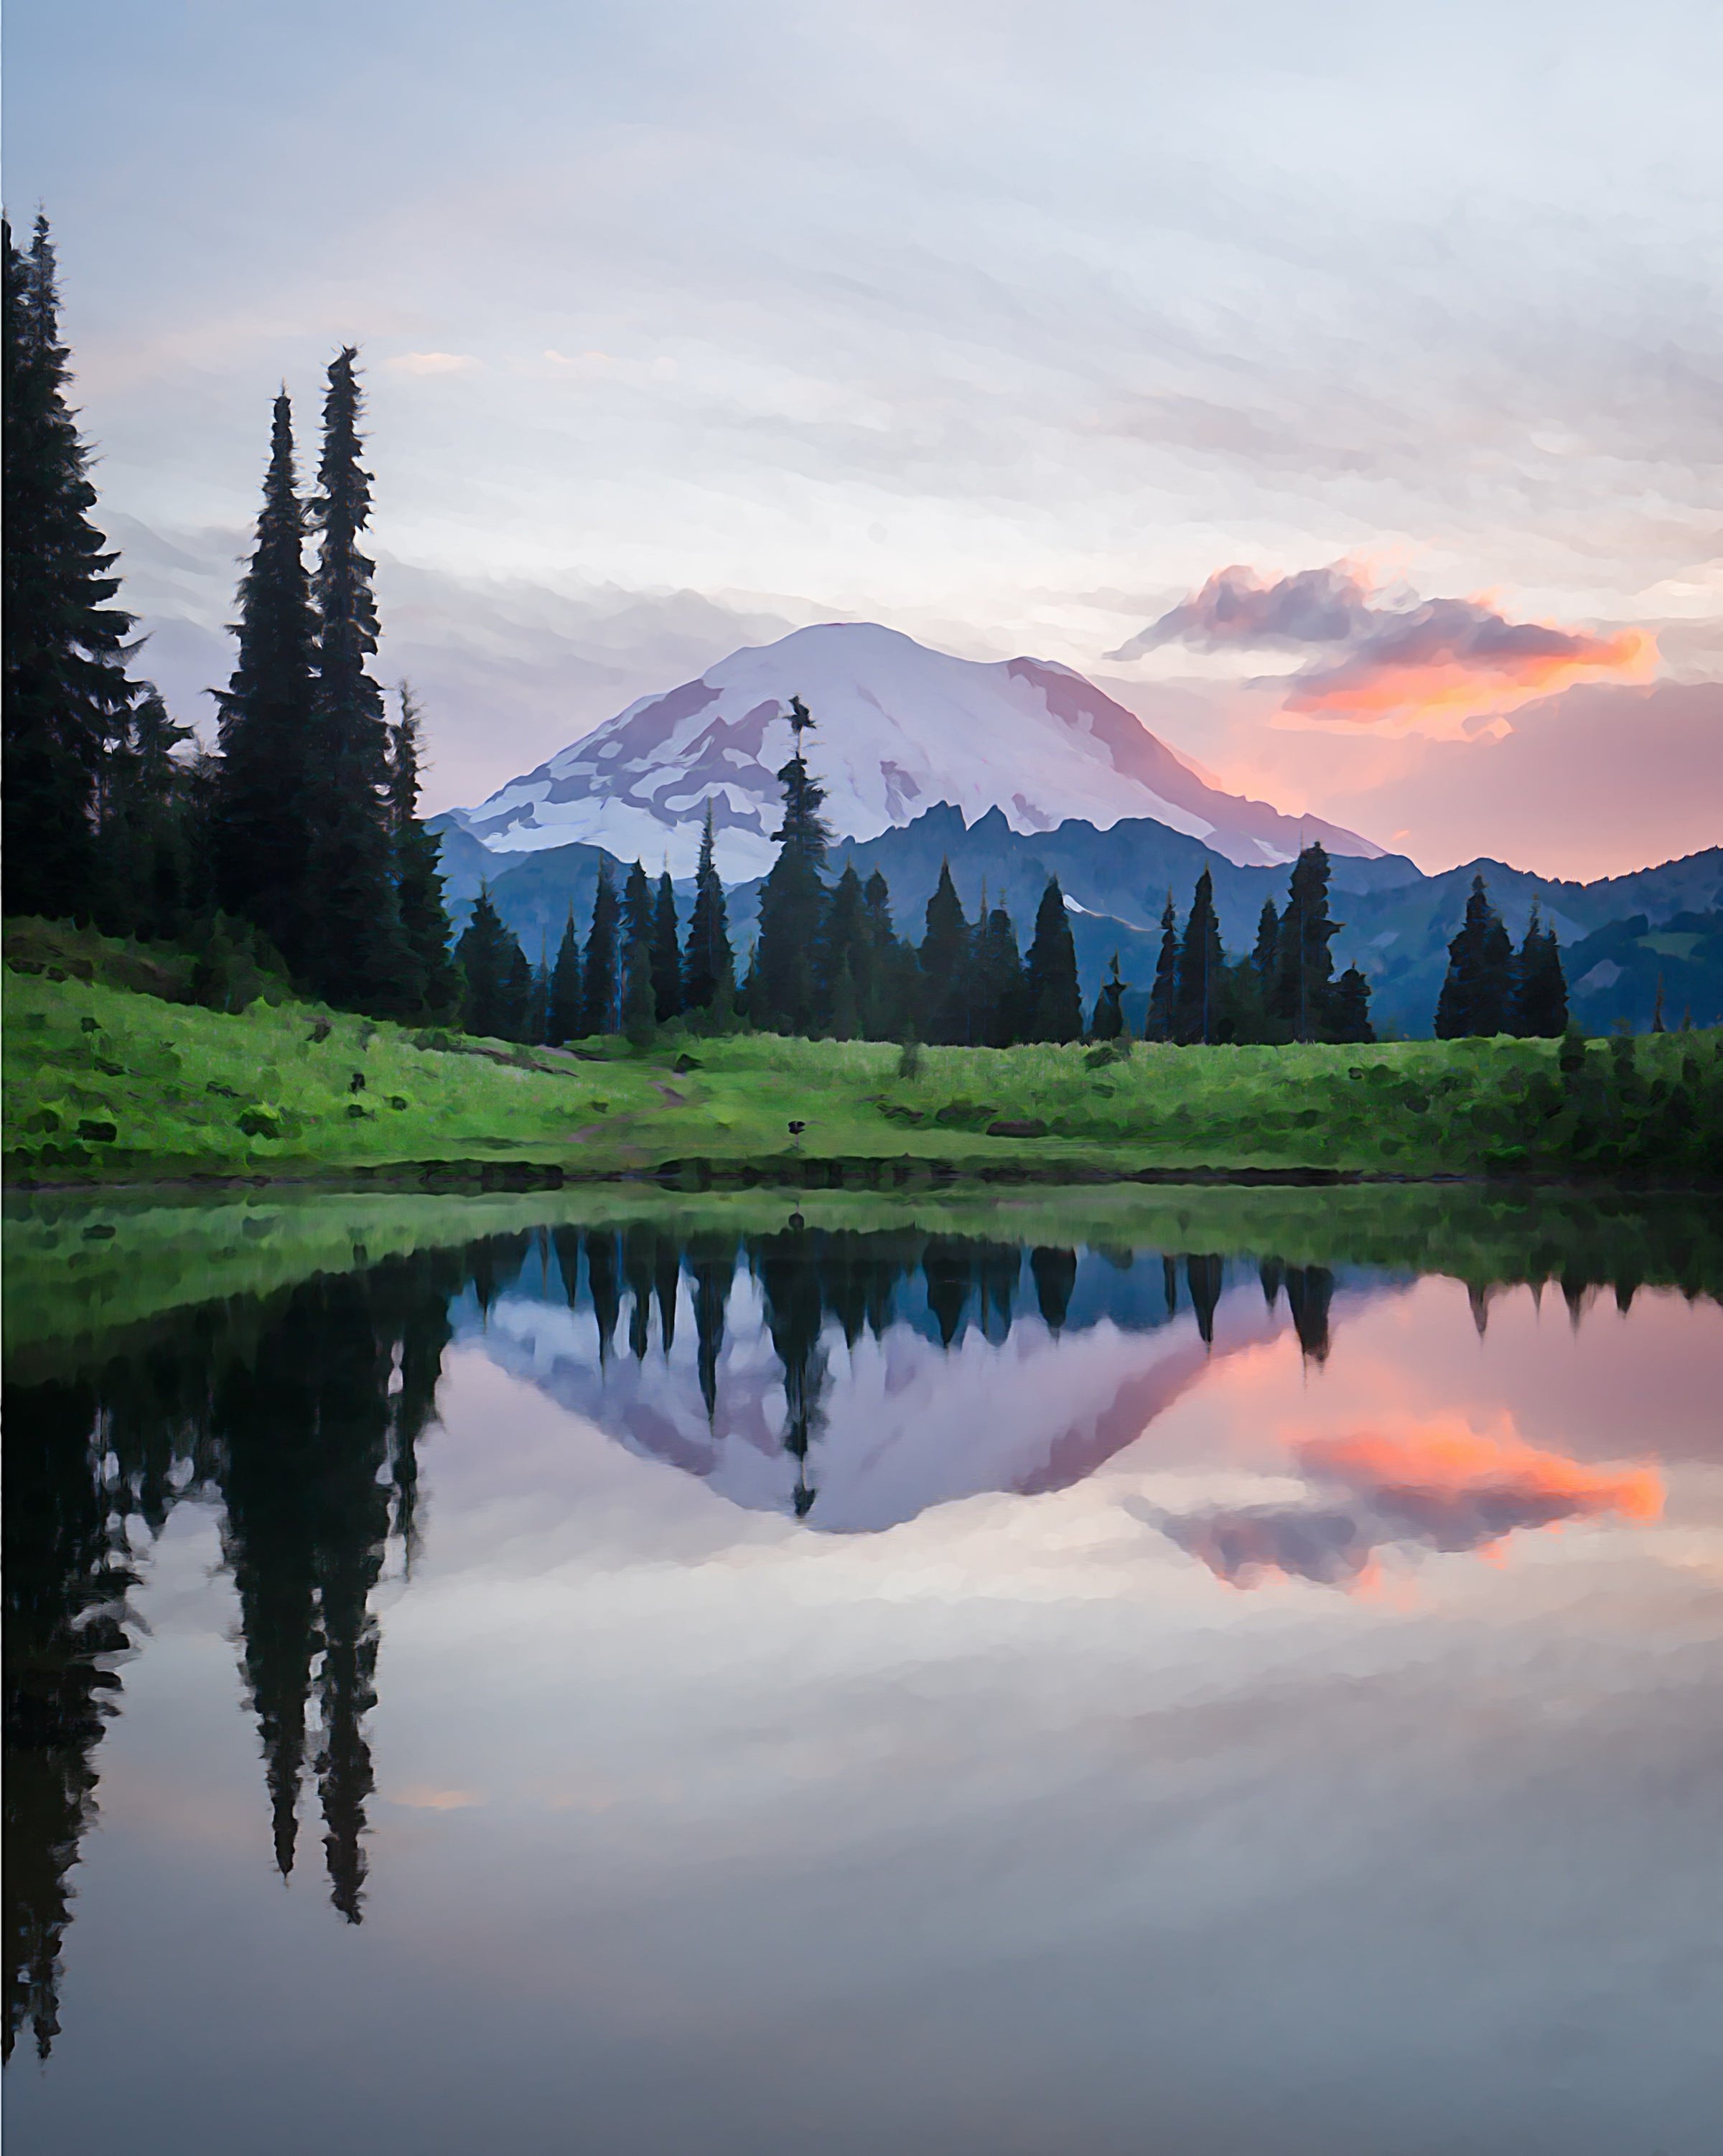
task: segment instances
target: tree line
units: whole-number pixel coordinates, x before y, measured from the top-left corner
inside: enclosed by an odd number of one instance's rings
[[[825,796],[804,754],[804,737],[816,724],[800,697],[791,699],[794,753],[776,775],[784,796],[778,857],[761,890],[758,934],[738,984],[708,808],[686,937],[668,872],[654,886],[637,860],[619,895],[608,861],[601,864],[590,922],[583,936],[571,912],[553,963],[546,952],[535,969],[483,889],[459,947],[469,1028],[499,1037],[555,1045],[585,1035],[621,1033],[639,1046],[673,1019],[717,1031],[742,1024],[781,1034],[1003,1047],[1022,1042],[1125,1042],[1130,1034],[1117,956],[1086,1021],[1067,902],[1056,875],[1046,883],[1026,953],[1007,909],[983,897],[970,921],[944,862],[917,943],[896,932],[888,884],[877,870],[864,883],[851,863],[827,880],[832,835],[821,814]],[[1368,982],[1355,966],[1335,978],[1330,945],[1340,927],[1329,911],[1329,860],[1319,844],[1298,857],[1283,912],[1266,902],[1252,953],[1231,963],[1220,941],[1211,874],[1201,873],[1183,931],[1170,893],[1143,1035],[1171,1043],[1371,1040]]]
[[[454,1016],[460,1000],[434,836],[419,821],[419,718],[404,687],[393,723],[369,665],[378,634],[369,557],[370,477],[361,462],[363,395],[352,346],[329,365],[315,493],[300,490],[289,396],[275,398],[262,506],[238,598],[238,662],[219,703],[218,749],[183,754],[193,732],[171,720],[154,685],[133,674],[135,619],[116,604],[117,557],[95,524],[90,454],[69,402],[69,354],[61,338],[54,250],[44,218],[23,250],[4,228],[4,828],[10,911],[91,922],[105,932],[213,946],[242,956],[335,1005],[398,1018]]]
[[[982,896],[971,921],[944,864],[918,942],[897,932],[885,878],[827,872],[832,838],[803,745],[814,719],[792,698],[793,754],[777,775],[784,798],[778,855],[761,893],[758,936],[739,981],[707,817],[687,931],[667,874],[653,885],[636,862],[620,889],[604,864],[590,921],[532,967],[484,891],[454,952],[435,837],[419,818],[420,716],[404,684],[393,719],[369,665],[378,643],[357,351],[346,346],[328,367],[315,491],[301,488],[288,393],[275,398],[260,511],[236,604],[237,664],[219,700],[218,747],[196,750],[151,682],[133,675],[135,619],[116,605],[116,558],[92,519],[97,499],[73,410],[49,227],[39,216],[27,249],[4,228],[4,827],[9,911],[90,921],[106,932],[175,941],[202,949],[218,1000],[225,971],[247,983],[271,973],[333,1005],[389,1018],[457,1022],[485,1035],[549,1043],[619,1032],[640,1046],[671,1020],[800,1034],[992,1046],[1129,1037],[1117,956],[1086,1019],[1065,898],[1055,876],[1042,892],[1026,952],[1006,908]],[[1182,927],[1169,892],[1142,1034],[1173,1044],[1371,1040],[1369,981],[1355,964],[1335,974],[1328,856],[1319,844],[1299,855],[1283,911],[1266,901],[1251,952],[1228,957],[1205,870]],[[1479,877],[1455,939],[1434,1023],[1437,1035],[1561,1034],[1568,1007],[1556,937],[1535,913],[1517,953]]]

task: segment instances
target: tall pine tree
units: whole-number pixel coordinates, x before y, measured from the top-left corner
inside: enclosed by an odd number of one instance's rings
[[[218,889],[224,910],[251,921],[266,935],[296,973],[307,970],[307,883],[312,813],[310,794],[316,625],[305,557],[306,515],[297,491],[291,403],[285,387],[275,400],[270,453],[252,557],[239,589],[238,662],[219,704],[220,761],[217,770],[214,831]]]
[[[403,931],[394,878],[395,855],[389,797],[389,742],[382,690],[368,670],[379,633],[371,581],[374,566],[360,546],[370,516],[370,476],[360,464],[362,393],[356,369],[357,349],[347,346],[329,366],[316,514],[321,540],[313,587],[319,619],[305,973],[314,990],[338,1006],[382,1014],[411,1014],[422,1002],[423,976]]]
[[[1199,877],[1179,955],[1174,1019],[1174,1037],[1182,1044],[1208,1043],[1217,1036],[1224,997],[1225,961],[1214,905],[1211,873],[1206,866]]]
[[[978,927],[975,961],[975,1040],[977,1044],[1003,1048],[1016,1039],[1024,1023],[1025,988],[1022,963],[1014,926],[1005,907],[998,906],[985,912],[985,921]]]
[[[471,919],[456,948],[463,983],[461,1022],[467,1033],[493,1038],[513,1038],[514,957],[520,956],[518,943],[503,922],[485,887],[480,887]]]
[[[653,918],[651,963],[656,1022],[663,1024],[681,1014],[683,998],[677,911],[671,878],[666,869],[657,887]]]
[[[688,1012],[709,1014],[719,1009],[725,1015],[734,991],[734,957],[729,938],[723,886],[714,865],[713,810],[708,800],[697,868],[695,900],[689,922],[683,961],[684,1002]]]
[[[1149,992],[1149,1013],[1142,1030],[1144,1040],[1171,1040],[1176,1029],[1179,993],[1179,917],[1170,891],[1166,894],[1166,909],[1160,917],[1160,952],[1155,962],[1155,983]]]
[[[104,763],[138,692],[125,669],[131,617],[111,604],[119,588],[114,555],[90,519],[97,495],[87,475],[88,454],[67,401],[70,356],[59,337],[55,259],[45,218],[39,217],[28,254],[20,253],[4,227],[3,670],[4,845],[8,911],[89,919],[98,880],[95,818]]]
[[[1080,993],[1073,943],[1062,888],[1057,876],[1049,879],[1038,907],[1034,934],[1026,965],[1025,992],[1026,1018],[1023,1037],[1031,1040],[1063,1043],[1079,1039],[1083,1028]]]
[[[1474,875],[1462,926],[1448,946],[1449,962],[1435,1014],[1434,1032],[1439,1039],[1494,1035],[1504,1031],[1510,1021],[1513,985],[1513,952],[1506,929],[1489,898],[1482,873]]]
[[[1287,906],[1280,916],[1275,977],[1268,997],[1269,1015],[1290,1028],[1294,1040],[1310,1042],[1323,1038],[1328,1028],[1333,967],[1330,943],[1342,924],[1333,920],[1329,909],[1330,865],[1324,848],[1316,843],[1301,850],[1292,872]]]
[[[407,683],[399,685],[400,720],[390,731],[389,798],[398,898],[402,929],[413,959],[419,998],[419,1014],[433,1019],[451,1016],[460,1000],[460,982],[450,952],[450,928],[440,865],[441,843],[417,817],[419,783],[419,714]]]
[[[780,851],[761,891],[759,938],[753,969],[750,1017],[762,1030],[806,1034],[814,1023],[815,998],[813,956],[825,911],[826,896],[821,876],[831,834],[820,814],[825,793],[810,773],[803,752],[802,736],[815,725],[801,698],[791,697],[792,756],[776,774],[784,793],[783,824],[774,836]]]
[[[1541,926],[1538,906],[1534,902],[1525,939],[1517,957],[1510,1015],[1512,1032],[1523,1037],[1558,1038],[1566,1031],[1568,1013],[1566,985],[1556,932]]]
[[[581,1029],[581,971],[579,939],[571,903],[566,924],[551,976],[546,1025],[546,1039],[548,1045],[560,1046],[578,1034]]]
[[[582,978],[581,1033],[589,1036],[611,1034],[619,1029],[618,927],[619,915],[617,896],[608,856],[600,861]]]
[[[930,1044],[968,1045],[972,1038],[971,932],[946,860],[942,860],[939,882],[926,907],[924,936],[918,953],[922,975],[923,1035]]]

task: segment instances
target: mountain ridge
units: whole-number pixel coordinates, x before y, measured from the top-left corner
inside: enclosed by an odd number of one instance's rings
[[[1317,816],[1296,817],[1213,786],[1127,709],[1073,669],[1027,657],[982,663],[936,651],[877,623],[826,623],[730,654],[692,680],[636,702],[477,804],[445,818],[494,853],[514,855],[579,840],[690,874],[707,805],[712,809],[717,866],[727,881],[746,881],[769,868],[780,798],[775,772],[793,751],[789,699],[801,696],[815,720],[810,757],[826,794],[826,814],[839,839],[873,839],[944,802],[972,820],[995,808],[1021,834],[1049,830],[1076,817],[1098,829],[1144,817],[1201,841],[1237,865],[1278,865],[1315,838],[1337,855],[1375,859],[1383,851],[1371,840]]]

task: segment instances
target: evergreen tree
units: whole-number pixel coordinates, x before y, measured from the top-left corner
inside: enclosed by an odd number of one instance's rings
[[[1123,997],[1129,985],[1120,978],[1119,955],[1116,951],[1111,957],[1109,977],[1098,991],[1090,1025],[1091,1036],[1098,1041],[1114,1041],[1128,1037],[1123,1014]]]
[[[515,957],[521,957],[518,944],[501,918],[486,887],[481,886],[475,903],[472,917],[457,947],[457,957],[464,986],[461,1004],[461,1024],[468,1033],[491,1038],[515,1038],[511,999]]]
[[[723,886],[714,865],[713,810],[708,799],[697,870],[694,904],[688,927],[683,963],[685,1008],[691,1012],[711,1013],[732,998],[734,986],[734,961],[729,937]]]
[[[588,1036],[608,1034],[618,1030],[618,937],[619,912],[617,897],[609,858],[600,860],[592,919],[583,972],[580,1033]]]
[[[1265,901],[1259,918],[1258,930],[1251,962],[1258,975],[1265,1002],[1276,977],[1279,945],[1279,921],[1272,897]]]
[[[970,930],[950,874],[949,862],[942,860],[939,879],[925,911],[926,931],[919,950],[923,1038],[932,1044],[964,1045],[971,1040]]]
[[[1213,901],[1211,873],[1206,866],[1196,886],[1192,906],[1179,953],[1175,1008],[1174,1037],[1182,1044],[1212,1041],[1216,1037],[1224,993],[1225,960]]]
[[[1014,926],[1002,906],[986,911],[984,922],[978,927],[975,967],[975,1040],[980,1045],[1004,1047],[1016,1039],[1024,1020],[1025,986],[1022,963]]]
[[[1176,912],[1170,890],[1160,919],[1161,939],[1146,1017],[1144,1034],[1145,1039],[1170,1042],[1175,1036],[1178,971],[1180,944]]]
[[[581,1023],[581,975],[579,947],[572,904],[551,977],[546,1026],[546,1040],[550,1045],[561,1046],[579,1033]]]
[[[1337,1043],[1371,1043],[1376,1037],[1369,1011],[1371,988],[1367,978],[1355,964],[1348,967],[1335,984],[1330,1000],[1329,1037]]]
[[[540,962],[532,972],[528,1024],[523,1038],[532,1045],[545,1045],[548,1040],[551,988],[551,969],[548,957],[542,955]]]
[[[88,454],[67,401],[70,354],[59,340],[55,260],[45,218],[39,217],[28,254],[21,254],[4,226],[3,671],[4,844],[8,911],[89,919],[98,876],[94,821],[103,765],[138,692],[125,670],[132,618],[111,603],[119,589],[113,553],[90,519],[98,497],[87,476]]]
[[[407,683],[399,685],[401,720],[390,730],[389,794],[397,893],[402,927],[419,987],[420,1014],[435,1019],[450,1015],[460,1001],[460,982],[450,951],[451,932],[440,870],[440,842],[419,819],[419,714]]]
[[[625,952],[636,939],[646,943],[650,953],[654,930],[654,909],[651,888],[641,863],[638,859],[625,876],[622,900],[621,939]]]
[[[215,829],[218,888],[223,908],[257,925],[297,973],[307,964],[307,881],[312,811],[310,798],[316,627],[304,553],[306,516],[297,491],[291,403],[284,387],[275,401],[270,452],[253,552],[239,591],[238,662],[219,705],[219,748]]]
[[[1525,939],[1515,967],[1510,1030],[1523,1037],[1558,1038],[1565,1032],[1567,1021],[1566,986],[1556,933],[1541,927],[1537,905],[1534,902]]]
[[[193,827],[199,814],[193,773],[173,752],[193,735],[171,718],[158,692],[147,682],[107,762],[102,789],[102,864],[97,879],[95,910],[105,929],[152,938],[172,938],[185,932],[190,921],[206,911],[208,901]]]
[[[497,1029],[500,1037],[519,1043],[529,1043],[532,1039],[534,973],[517,938],[505,929],[507,939],[501,993],[501,1024]]]
[[[1504,1030],[1510,1019],[1513,985],[1513,954],[1506,929],[1489,897],[1484,876],[1474,875],[1462,927],[1448,946],[1449,963],[1438,1001],[1433,1030],[1438,1039],[1494,1035]]]
[[[411,1014],[423,1001],[423,976],[403,932],[394,877],[395,854],[389,803],[389,742],[381,690],[367,669],[378,638],[371,579],[374,565],[360,548],[370,512],[370,478],[359,462],[362,395],[355,367],[356,349],[348,346],[329,367],[316,513],[321,538],[313,588],[319,616],[305,973],[313,990],[338,1006],[386,1014]]]
[[[656,891],[651,947],[651,971],[656,1022],[664,1024],[681,1014],[683,1004],[678,918],[671,879],[667,870],[662,874]]]
[[[866,1011],[872,1000],[874,952],[864,891],[852,865],[847,863],[831,893],[815,960],[817,1015],[836,1039],[855,1038],[863,1031]]]
[[[1038,907],[1035,931],[1026,966],[1025,993],[1028,1014],[1024,1037],[1033,1041],[1068,1042],[1080,1038],[1083,1023],[1075,952],[1062,891],[1057,876],[1049,879]]]
[[[815,1019],[815,985],[812,957],[825,911],[825,890],[820,874],[830,844],[830,831],[820,813],[825,793],[810,775],[802,750],[802,735],[815,725],[800,696],[790,699],[795,753],[776,775],[784,793],[784,822],[774,836],[780,851],[762,890],[750,1013],[754,1023],[764,1029],[795,1034],[809,1033]]]
[[[915,1034],[920,975],[919,963],[913,949],[896,935],[888,886],[882,872],[875,870],[862,889],[869,956],[868,1003],[863,1014],[867,1037],[877,1040],[904,1040]]]
[[[1301,850],[1293,870],[1287,906],[1280,918],[1275,976],[1268,997],[1269,1015],[1290,1027],[1294,1040],[1309,1041],[1322,1038],[1327,1028],[1333,968],[1330,943],[1343,924],[1333,920],[1329,907],[1330,865],[1324,850],[1318,842]]]
[[[622,1029],[631,1047],[640,1051],[651,1045],[656,1031],[655,1003],[651,944],[647,936],[635,932],[626,945],[622,1017]]]

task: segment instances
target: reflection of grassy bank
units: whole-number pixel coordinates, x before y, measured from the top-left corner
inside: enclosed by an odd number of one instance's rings
[[[229,1015],[85,981],[12,975],[6,1016],[7,1163],[11,1179],[72,1183],[244,1175],[285,1180],[394,1170],[411,1183],[441,1165],[599,1178],[681,1167],[692,1186],[753,1173],[872,1183],[918,1171],[1049,1181],[1203,1171],[1414,1177],[1570,1167],[1691,1183],[1723,1173],[1723,1035],[1694,1034],[1592,1047],[1576,1070],[1560,1070],[1556,1043],[1510,1040],[1277,1049],[1138,1047],[1125,1060],[1100,1061],[1078,1047],[924,1050],[918,1075],[903,1078],[891,1046],[747,1037],[689,1044],[697,1066],[595,1050],[585,1056],[460,1041],[285,1004]]]
[[[460,1197],[302,1192],[206,1199],[13,1197],[6,1207],[8,1356],[28,1363],[54,1343],[87,1340],[179,1306],[281,1289],[315,1273],[348,1271],[371,1260],[542,1226],[645,1224],[676,1240],[711,1230],[739,1235],[781,1232],[794,1214],[810,1229],[977,1238],[995,1243],[1273,1257],[1292,1265],[1360,1265],[1448,1274],[1475,1286],[1546,1281],[1571,1294],[1591,1286],[1660,1286],[1723,1297],[1723,1226],[1707,1202],[1674,1196],[1635,1199],[1556,1188],[1506,1193],[1480,1187],[1350,1186],[1319,1190],[1116,1185],[1079,1190],[947,1191],[887,1199],[846,1193],[717,1193],[689,1198],[615,1183],[571,1191]]]

